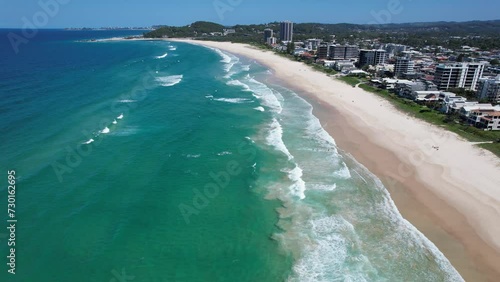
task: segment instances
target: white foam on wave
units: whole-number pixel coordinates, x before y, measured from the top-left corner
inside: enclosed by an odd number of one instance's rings
[[[253,101],[249,99],[243,98],[216,98],[212,100],[216,101],[230,103],[236,104],[249,103],[253,103]]]
[[[307,131],[308,133],[309,134],[313,136],[322,143],[321,146],[331,150],[335,152],[335,154],[338,154],[336,143],[332,136],[324,129],[319,120],[316,116],[313,115],[312,111],[313,109],[311,105],[309,112],[308,117]],[[301,99],[305,102],[307,103],[306,101],[299,97]]]
[[[334,174],[336,176],[343,179],[350,179],[352,177],[349,168],[347,166],[343,161],[342,164],[342,168],[336,171]]]
[[[99,132],[103,134],[108,134],[110,131],[111,130],[107,127],[104,128],[104,129]]]
[[[134,103],[138,101],[134,100],[128,99],[124,99],[119,101],[121,103]]]
[[[331,191],[335,191],[337,187],[336,183],[332,184],[334,185],[322,184],[314,184],[307,186],[312,190]]]
[[[115,119],[112,123],[116,125],[117,123],[117,121]]]
[[[173,86],[181,82],[183,78],[183,75],[172,75],[170,76],[160,77],[156,78],[156,82],[157,80],[162,86],[167,87]]]
[[[273,146],[273,147],[287,156],[289,160],[293,159],[293,157],[284,143],[283,139],[282,138],[283,134],[283,130],[281,125],[276,118],[274,118],[269,126],[269,132],[266,138],[266,141],[268,145]]]
[[[82,144],[90,144],[94,142],[94,139],[90,138],[92,139],[90,139],[87,141]]]
[[[233,152],[225,151],[223,152],[217,153],[218,156],[231,155],[232,153]]]
[[[124,115],[122,114],[121,114],[116,118],[120,120],[123,119]]]
[[[233,86],[237,86],[242,87],[244,91],[248,91],[250,92],[252,91],[248,85],[241,82],[242,81],[236,80],[232,80],[230,81],[229,81],[225,84],[228,85]]]
[[[282,107],[280,102],[278,99],[279,92],[275,92],[270,88],[266,85],[254,79],[247,75],[246,81],[247,80],[249,88],[252,90],[253,96],[260,100],[264,106],[266,106],[274,112],[278,114],[282,112]]]
[[[288,178],[293,181],[293,183],[290,189],[293,195],[299,197],[300,199],[304,199],[305,197],[305,189],[306,191],[305,183],[302,178],[303,174],[303,171],[297,164],[296,167],[290,171],[288,171]]]
[[[263,105],[269,108],[274,112],[279,114],[282,110],[281,104],[272,89],[271,89],[264,84],[259,82],[247,75],[245,79],[245,83],[239,80],[232,80],[227,82],[226,85],[237,86],[242,87],[244,91],[252,92],[252,95],[256,98],[260,100]]]
[[[315,160],[307,160],[303,167],[307,175],[314,180],[314,184],[325,185],[330,188],[336,180],[325,175],[333,175],[335,178],[346,179],[352,178],[350,172],[342,157],[339,153],[335,141],[323,127],[320,121],[313,113],[313,108],[310,104],[295,93],[288,90],[283,93],[290,93],[290,100],[298,100],[297,103],[290,101],[290,103],[294,107],[288,107],[283,114],[287,120],[289,120],[304,133],[303,143],[308,145],[300,148],[301,151],[311,151],[311,154],[314,155]],[[316,169],[317,166],[322,167],[321,172]],[[300,119],[297,119],[298,112],[300,112]]]
[[[168,47],[170,51],[173,51],[177,50],[177,47],[172,45],[169,45]]]
[[[353,249],[359,249],[360,241],[352,225],[341,216],[337,216],[321,217],[315,218],[307,222],[303,228],[308,230],[308,236],[302,239],[310,240],[311,243],[304,245],[304,256],[299,259],[293,267],[296,276],[291,281],[372,281],[371,276],[377,272],[366,257],[361,254],[353,254]]]
[[[225,64],[224,69],[228,74],[235,64],[239,62],[239,58],[235,56],[227,54],[223,52],[219,49],[215,48],[209,48],[213,50],[222,58],[221,61],[222,62]],[[231,76],[226,75],[226,79],[227,78]]]
[[[253,108],[256,110],[262,112],[266,111],[265,110],[263,107],[259,106],[260,107]]]
[[[226,64],[231,62],[231,57],[225,53],[223,52],[219,49],[215,48],[210,48],[213,50],[220,56],[222,57],[221,62],[226,63]]]
[[[165,53],[165,54],[158,56],[155,57],[158,59],[162,59],[168,56],[168,53]]]
[[[202,156],[199,154],[189,154],[185,156],[188,158],[198,158]]]
[[[212,95],[206,95],[205,98],[211,99],[215,96]]]
[[[382,212],[391,219],[391,223],[397,228],[397,232],[393,233],[405,238],[405,241],[408,241],[407,235],[411,236],[412,246],[413,247],[417,246],[428,251],[433,255],[431,257],[427,256],[427,259],[433,259],[439,266],[440,270],[444,271],[446,278],[444,281],[465,281],[440,250],[421,232],[407,220],[402,216],[391,197],[389,192],[379,178],[372,173],[365,167],[354,159],[351,155],[347,156],[356,164],[356,168],[363,174],[373,181],[377,189],[384,194],[383,200],[384,199]]]
[[[233,57],[237,59],[232,59],[232,61],[228,64],[226,64],[226,70],[227,74],[223,77],[227,79],[228,79],[232,77],[237,74],[239,74],[243,72],[249,72],[250,70],[250,65],[242,65],[237,57]]]

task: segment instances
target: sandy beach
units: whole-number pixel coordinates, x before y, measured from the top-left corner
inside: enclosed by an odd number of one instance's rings
[[[343,152],[351,155],[382,180],[402,215],[416,227],[441,250],[466,281],[498,281],[500,277],[500,180],[500,159],[491,153],[477,147],[453,133],[411,117],[397,110],[387,101],[373,94],[349,85],[312,69],[305,64],[288,60],[269,51],[260,50],[248,45],[231,43],[181,40],[185,42],[213,47],[252,59],[269,68],[280,83],[294,90],[313,105],[315,114]]]

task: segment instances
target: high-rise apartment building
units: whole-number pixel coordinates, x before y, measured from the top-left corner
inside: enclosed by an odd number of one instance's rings
[[[359,57],[359,67],[362,67],[366,65],[373,65],[384,64],[386,61],[386,51],[381,49],[377,50],[360,50]]]
[[[330,45],[329,54],[329,58],[333,60],[342,60],[356,58],[359,56],[359,49],[357,46],[345,45]]]
[[[412,73],[414,73],[414,62],[408,57],[397,57],[396,60],[394,70],[394,75],[398,78],[403,76],[403,74]]]
[[[492,103],[500,103],[500,75],[496,76],[498,77],[492,78],[485,78],[479,79],[478,86],[477,97],[480,101],[485,100]]]
[[[272,29],[265,29],[264,32],[264,42],[266,42],[267,43],[269,38],[273,37],[274,32],[273,31]]]
[[[470,90],[476,90],[478,82],[482,75],[484,69],[485,63],[455,63],[453,64],[441,64],[437,66],[434,79],[434,83],[437,85],[439,90],[447,90],[450,88],[464,88]]]
[[[280,27],[280,40],[283,42],[289,42],[293,41],[293,23],[289,21],[284,21],[286,22],[281,22]]]
[[[307,49],[310,50],[316,51],[317,49],[320,45],[322,41],[321,39],[307,39],[307,41],[305,43]]]
[[[317,55],[318,59],[327,59],[329,56],[329,50],[331,45],[326,44],[322,44],[318,46],[317,51]]]

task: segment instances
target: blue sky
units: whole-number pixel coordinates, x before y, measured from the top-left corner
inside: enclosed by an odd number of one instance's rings
[[[393,23],[425,21],[456,21],[500,19],[500,0],[478,0],[474,1],[454,0],[326,0],[0,0],[0,27],[22,28],[26,20],[41,28],[121,26],[149,26],[158,24],[177,25],[185,25],[198,20],[206,20],[220,23],[224,25],[259,23],[265,23],[273,21],[290,20],[295,22],[348,23]],[[39,3],[57,3],[55,7],[46,11]]]

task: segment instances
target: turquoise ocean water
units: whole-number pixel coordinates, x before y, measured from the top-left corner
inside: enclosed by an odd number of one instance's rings
[[[15,55],[6,39],[7,30],[2,30],[0,73],[1,168],[5,179],[0,187],[0,223],[1,281],[461,281],[460,276],[436,247],[400,216],[381,182],[352,158],[340,151],[312,113],[312,107],[294,92],[275,84],[265,84],[270,72],[256,62],[212,49],[168,41],[108,41],[84,42],[80,40],[128,35],[132,32],[42,31]],[[16,170],[16,275],[7,273],[7,189],[7,170]]]

